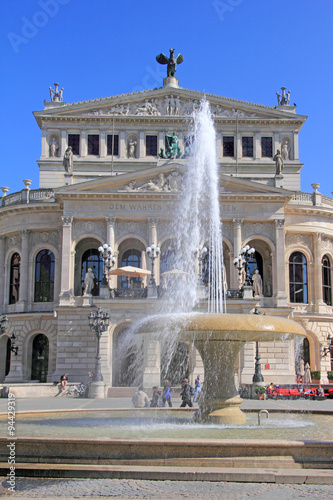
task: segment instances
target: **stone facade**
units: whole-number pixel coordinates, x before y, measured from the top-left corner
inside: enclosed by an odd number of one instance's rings
[[[90,297],[83,296],[84,263],[92,262],[100,278],[102,265],[96,254],[97,248],[106,242],[112,247],[117,267],[121,267],[129,255],[135,256],[142,269],[150,268],[145,248],[154,243],[166,254],[172,246],[172,217],[183,188],[182,179],[188,163],[187,149],[191,143],[190,116],[199,107],[203,94],[188,89],[163,87],[155,90],[68,104],[54,99],[45,103],[45,109],[34,113],[42,135],[39,189],[30,189],[28,180],[21,192],[10,194],[4,187],[0,211],[0,301],[2,312],[9,316],[9,328],[0,338],[0,380],[7,383],[36,381],[45,382],[57,381],[63,372],[69,373],[71,380],[85,381],[95,362],[96,338],[89,328],[88,315],[94,305],[110,312],[110,327],[101,337],[102,372],[107,388],[134,383],[126,372],[126,354],[121,349],[121,340],[132,323],[153,311],[157,297],[125,294],[120,277],[112,276],[108,284],[113,291],[105,299],[95,293]],[[321,356],[321,349],[327,345],[327,335],[332,333],[333,200],[320,194],[316,184],[312,193],[300,193],[300,162],[298,135],[306,119],[287,103],[270,107],[214,95],[206,94],[214,118],[217,137],[216,146],[220,172],[220,206],[223,229],[224,258],[229,289],[238,289],[238,275],[232,261],[246,243],[255,248],[263,283],[263,295],[247,301],[227,299],[227,311],[237,313],[258,307],[262,313],[291,317],[303,325],[307,333],[307,342],[300,352],[309,359],[312,370],[321,370],[322,381],[327,382],[327,370],[331,370],[331,358]],[[266,382],[294,383],[297,366],[297,346],[292,342],[276,342],[259,345],[262,371]],[[143,346],[142,380],[146,387],[160,384],[162,352],[158,342],[146,339]],[[251,383],[254,370],[255,344],[244,346],[235,371],[237,383]],[[182,154],[179,158],[165,160],[157,155],[165,145],[165,131],[177,133]],[[201,358],[189,345],[188,372],[191,379],[202,370]],[[302,283],[290,283],[290,265],[295,256],[302,259]],[[64,168],[63,157],[69,145],[73,151],[73,169]],[[162,256],[155,263],[156,285],[162,285]],[[274,157],[278,149],[282,151],[283,171],[277,174]],[[14,333],[18,356],[10,353],[8,339]],[[46,281],[41,278],[46,268],[48,272]]]

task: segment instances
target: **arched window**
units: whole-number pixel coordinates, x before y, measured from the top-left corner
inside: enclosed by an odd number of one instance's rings
[[[125,251],[122,257],[121,263],[121,267],[129,266],[136,267],[141,267],[141,251],[134,249],[130,249]],[[129,278],[122,276],[121,279],[121,288],[130,288],[132,282],[132,286],[141,287],[141,278]]]
[[[97,249],[90,249],[85,251],[82,257],[82,271],[81,276],[82,294],[84,289],[84,281],[87,270],[91,268],[94,274],[95,280],[94,278],[95,285],[90,293],[94,296],[99,296],[99,289],[103,276],[103,262],[101,258]]]
[[[289,280],[290,302],[295,303],[308,303],[308,293],[307,270],[307,261],[305,256],[300,252],[295,252],[290,255],[289,262]]]
[[[10,281],[9,300],[9,304],[15,304],[19,299],[20,277],[20,256],[18,253],[14,253],[11,259],[10,270]]]
[[[36,258],[35,275],[35,289],[34,302],[53,302],[54,298],[54,285],[55,263],[55,258],[53,253],[50,250],[44,249],[38,253]]]
[[[37,380],[43,383],[47,382],[48,367],[49,349],[49,342],[47,337],[43,334],[37,334],[33,340],[32,351],[31,377],[31,380]]]
[[[324,255],[322,259],[322,278],[323,296],[323,300],[326,304],[331,306],[332,304],[332,285],[331,266],[329,258],[327,255]]]

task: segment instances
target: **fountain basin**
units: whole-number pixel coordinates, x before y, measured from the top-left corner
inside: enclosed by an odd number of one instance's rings
[[[257,315],[252,314],[180,313],[180,314],[153,316],[141,321],[137,329],[137,333],[152,334],[176,337],[180,341],[192,342],[201,355],[204,367],[204,385],[199,404],[200,408],[201,418],[210,422],[241,425],[246,423],[246,416],[240,409],[242,400],[238,395],[234,382],[234,366],[240,350],[245,342],[260,342],[292,339],[296,335],[306,336],[305,330],[297,323],[291,320],[275,316]]]

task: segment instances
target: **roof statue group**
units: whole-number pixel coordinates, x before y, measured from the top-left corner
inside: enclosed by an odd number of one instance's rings
[[[178,144],[179,140],[176,131],[169,135],[165,129],[165,148],[160,148],[158,155],[160,159],[176,159],[189,157],[191,153],[190,147],[186,146],[183,154]],[[173,48],[169,48],[170,54],[168,58],[163,52],[156,56],[157,62],[167,66],[167,78],[175,77],[177,65],[183,63],[184,57],[180,52],[175,58],[175,52]],[[287,139],[285,140],[280,151],[279,148],[273,158],[276,168],[275,176],[281,176],[284,165],[284,161],[289,161],[290,147]],[[162,114],[156,107],[146,99],[144,105],[134,110],[127,109],[127,113],[142,114]],[[171,97],[165,97],[166,101],[166,114],[181,114],[180,101],[178,95],[175,100],[171,94]],[[67,173],[73,173],[73,153],[72,149],[69,145],[63,155],[63,167]],[[277,92],[278,106],[290,106],[290,90],[286,93],[286,87],[281,87],[282,95]],[[54,83],[55,89],[50,88],[50,99],[54,102],[62,102],[63,94],[63,88],[59,89],[59,83]],[[57,157],[60,152],[60,148],[56,139],[52,138],[49,144],[49,157]],[[135,158],[137,142],[134,138],[128,141],[128,158]],[[213,116],[219,116],[224,114],[227,116],[236,116],[235,112],[225,111],[222,114],[219,109],[212,109]],[[193,103],[193,108],[192,113],[196,109]],[[99,111],[92,111],[93,115]],[[115,113],[115,108],[111,110]],[[122,114],[118,109],[118,113]]]

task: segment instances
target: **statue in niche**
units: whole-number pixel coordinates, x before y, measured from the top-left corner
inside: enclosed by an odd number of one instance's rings
[[[278,150],[273,159],[274,162],[275,160],[276,168],[276,175],[281,175],[283,168],[283,159],[280,150]]]
[[[135,158],[136,156],[136,151],[137,141],[135,140],[130,140],[128,144],[128,157],[131,158]]]
[[[289,160],[289,156],[290,148],[286,139],[282,147],[282,151],[281,152],[283,161]]]
[[[65,169],[66,172],[72,172],[73,168],[73,156],[72,147],[70,146],[66,149],[63,160],[63,165]]]
[[[184,56],[180,53],[176,58],[174,52],[174,48],[169,49],[170,53],[170,57],[168,59],[163,52],[156,56],[156,58],[157,62],[161,64],[167,64],[167,77],[174,77],[175,75],[177,64],[181,64],[184,60]]]
[[[88,269],[85,276],[84,283],[84,291],[83,295],[90,295],[92,290],[94,287],[94,280],[95,278],[92,268],[88,268]]]
[[[57,157],[58,155],[59,145],[56,139],[54,138],[52,138],[49,145],[49,156],[52,157]]]
[[[262,279],[258,269],[256,269],[253,274],[252,276],[254,295],[257,296],[262,296]]]
[[[168,135],[166,129],[165,131],[165,136],[167,148],[166,149],[166,154],[167,158],[172,159],[179,158],[181,155],[181,151],[178,145],[178,137],[174,131],[172,135]]]

